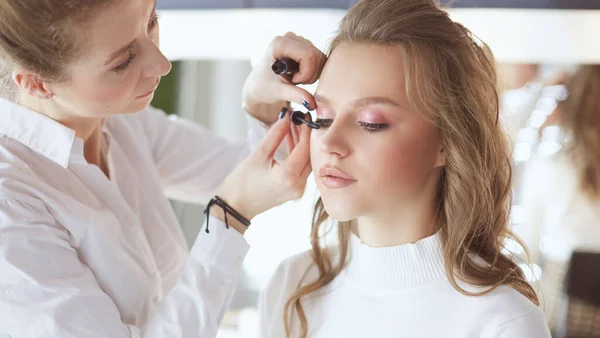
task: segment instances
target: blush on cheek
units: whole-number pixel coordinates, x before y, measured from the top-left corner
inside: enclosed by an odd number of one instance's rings
[[[384,147],[378,149],[375,161],[377,166],[380,170],[379,174],[381,178],[385,180],[389,183],[394,182],[401,185],[410,185],[410,184],[424,181],[429,174],[432,163],[432,157],[427,150],[422,147],[411,145],[399,145],[394,146]]]

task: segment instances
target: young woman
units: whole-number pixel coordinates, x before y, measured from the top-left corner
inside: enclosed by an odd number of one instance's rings
[[[286,260],[277,270],[261,301],[262,328],[261,337],[399,337],[546,338],[549,333],[535,293],[516,263],[502,252],[504,240],[512,237],[508,229],[511,182],[511,163],[502,128],[498,120],[498,102],[494,65],[486,46],[461,25],[456,23],[432,0],[360,0],[346,15],[333,42],[315,94],[320,129],[311,133],[311,163],[321,198],[316,204],[312,230],[312,250]],[[322,234],[328,230],[329,219],[333,220],[338,235],[337,246],[324,247]]]
[[[161,77],[169,72],[171,65],[159,49],[155,0],[124,0],[106,1],[84,0],[3,0],[0,4],[0,214],[0,337],[214,337],[233,293],[248,246],[242,236],[246,226],[216,206],[211,209],[210,232],[189,251],[167,197],[205,203],[216,193],[247,220],[270,207],[300,195],[309,172],[308,129],[304,127],[295,148],[288,119],[275,123],[266,139],[227,181],[223,179],[251,152],[247,142],[229,143],[192,124],[166,117],[163,112],[148,106]],[[290,33],[275,40],[261,65],[254,70],[246,85],[245,105],[251,114],[271,125],[286,100],[315,106],[312,96],[284,80],[272,73],[268,66],[277,58],[286,56],[300,61],[300,71],[293,79],[294,83],[314,83],[326,58],[307,41]],[[280,166],[273,162],[272,154],[287,134],[293,150]],[[264,130],[253,128],[252,135]]]

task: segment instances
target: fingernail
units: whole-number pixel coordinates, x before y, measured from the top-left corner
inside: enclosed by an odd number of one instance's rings
[[[308,102],[306,100],[302,100],[302,104],[306,109],[311,110],[311,109]]]
[[[283,107],[279,115],[279,119],[283,119],[285,116],[288,110],[287,107]]]

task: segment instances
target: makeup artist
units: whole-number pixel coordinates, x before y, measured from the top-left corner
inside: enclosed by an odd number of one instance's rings
[[[148,106],[161,77],[169,72],[171,65],[158,48],[158,25],[154,0],[121,0],[105,1],[83,0],[4,0],[0,2],[0,202],[0,337],[87,337],[215,337],[224,313],[230,304],[248,245],[242,236],[254,216],[278,204],[300,196],[310,170],[308,145],[309,127],[291,123],[289,118],[276,119],[282,106],[291,100],[314,108],[313,96],[292,84],[283,87],[280,82],[311,83],[317,80],[326,57],[306,40],[289,33],[274,40],[260,65],[253,70],[244,88],[244,104],[250,116],[249,142],[228,143],[195,124],[167,117],[163,112]],[[167,197],[209,204],[207,222],[197,243],[189,250]],[[273,73],[271,63],[284,56],[300,62],[298,73],[286,79]],[[287,144],[287,157],[277,163],[272,158],[280,144]]]

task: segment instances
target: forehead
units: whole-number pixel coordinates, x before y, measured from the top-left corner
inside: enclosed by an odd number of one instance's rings
[[[333,101],[348,100],[364,97],[386,97],[391,98],[401,104],[406,104],[404,61],[399,47],[368,44],[357,44],[343,43],[335,48],[328,59],[320,78],[317,92]]]
[[[134,40],[146,26],[151,12],[155,4],[155,0],[116,0],[96,11],[93,16],[82,25],[81,29],[82,39],[85,45],[85,49],[90,56],[105,57]]]

